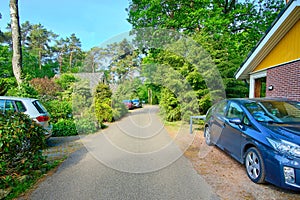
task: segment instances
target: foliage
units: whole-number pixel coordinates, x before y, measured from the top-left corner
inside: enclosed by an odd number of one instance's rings
[[[60,85],[59,85],[52,80],[54,79],[50,79],[46,77],[44,78],[35,78],[30,81],[30,83],[35,89],[39,94],[39,95],[43,97],[43,99],[51,99],[55,98],[58,92],[62,90],[61,89]]]
[[[30,77],[30,79],[39,77],[42,78],[46,76],[50,78],[54,76],[53,68],[59,69],[60,72],[77,72],[83,63],[85,55],[81,48],[81,43],[79,38],[73,33],[69,37],[57,39],[59,35],[56,34],[51,31],[47,30],[42,24],[32,24],[27,21],[21,24],[21,33],[22,55],[23,59],[22,63],[23,67],[22,77]],[[7,28],[9,32],[4,32],[3,42],[9,44],[7,45],[12,46],[11,35],[11,29],[9,25]],[[11,60],[11,56],[7,56],[7,59],[10,59],[9,63],[5,64],[4,68],[12,72],[11,64]],[[7,47],[9,54],[12,54],[12,51]],[[2,48],[0,48],[0,59],[1,57],[1,52]]]
[[[29,63],[31,62],[26,60],[31,58],[24,57],[23,62],[24,63],[23,70],[23,76],[26,77],[27,80],[30,80],[34,78],[42,78],[46,77],[51,78],[55,76],[53,69],[55,65],[56,64],[48,63],[44,64],[42,68],[43,69],[40,69],[38,68],[36,63],[35,62]],[[24,56],[24,53],[23,54]]]
[[[113,120],[117,120],[121,118],[123,116],[128,113],[128,109],[122,102],[120,99],[113,99],[112,108],[112,112]]]
[[[206,113],[206,112],[212,105],[212,103],[210,93],[206,94],[199,100],[199,108],[203,110],[200,110],[200,113]]]
[[[31,120],[28,116],[21,113],[6,113],[5,115],[0,113],[0,127],[1,125],[0,135],[0,189],[3,189],[7,187],[13,187],[19,184],[19,178],[25,175],[32,176],[35,170],[40,170],[45,162],[45,159],[42,155],[42,150],[45,146],[45,137],[43,133],[44,132],[43,128]]]
[[[128,111],[124,104],[122,103],[123,94],[118,94],[113,96],[112,92],[109,86],[105,84],[101,83],[99,83],[96,88],[94,94],[94,100],[92,108],[95,113],[96,118],[101,126],[102,127],[103,126],[103,122],[110,122],[116,120],[120,118],[128,112]]]
[[[6,94],[10,87],[17,85],[16,80],[13,78],[1,78],[0,81],[0,96],[2,96]]]
[[[57,122],[53,124],[53,135],[54,137],[65,136],[70,136],[77,135],[77,131],[75,123],[73,119],[72,118],[68,119],[60,118]]]
[[[110,90],[109,86],[105,84],[99,83],[96,88],[94,94],[94,103],[93,105],[95,114],[98,121],[102,126],[103,122],[110,122],[113,120],[113,116],[111,104],[112,91]]]
[[[72,103],[68,101],[62,100],[64,101],[58,100],[53,100],[45,102],[44,101],[44,105],[51,116],[51,122],[54,123],[58,122],[61,119],[72,119]]]
[[[38,98],[38,93],[28,82],[24,81],[19,87],[17,86],[14,87],[9,89],[6,94],[8,96],[12,96],[25,97],[34,98]]]
[[[62,89],[66,90],[70,88],[71,86],[72,88],[73,83],[74,83],[79,80],[72,74],[66,73],[64,74],[63,74],[57,79],[55,79],[55,82],[60,85]]]
[[[4,46],[0,45],[0,77],[2,78],[11,77],[15,76],[13,75],[12,64],[12,52],[9,48],[8,46]]]
[[[81,116],[76,116],[75,118],[75,122],[78,134],[87,134],[96,132],[99,128],[99,124],[98,123],[95,115],[93,111],[92,113],[90,109],[85,109]]]
[[[144,69],[141,71],[146,78],[146,83],[156,85],[163,83],[163,80],[157,80],[157,65],[165,65],[180,73],[196,92],[199,103],[199,110],[203,115],[210,106],[212,102],[218,101],[221,97],[225,97],[221,91],[225,91],[227,97],[246,97],[248,93],[247,85],[243,82],[235,79],[234,74],[249,52],[258,41],[270,25],[284,5],[284,2],[279,0],[261,1],[234,1],[230,0],[220,1],[198,1],[172,0],[168,1],[144,0],[132,0],[127,10],[129,16],[128,20],[134,28],[133,33],[136,37],[135,44],[147,54],[143,59]],[[208,59],[201,59],[206,53],[198,53],[199,47],[182,42],[182,43],[177,42],[183,39],[182,34],[184,34],[199,44],[207,51],[212,60],[208,63]],[[162,105],[169,103],[171,108],[173,105],[173,97],[168,94],[160,94],[164,97],[160,99]],[[224,82],[224,89],[217,86],[223,85],[222,80],[216,80],[214,74],[219,73],[208,64],[214,62]],[[172,48],[159,49],[165,46],[166,43]],[[195,68],[195,65],[201,66],[200,71]],[[167,32],[175,37],[170,37]],[[158,41],[161,46],[156,46]],[[177,116],[173,112],[172,116]],[[176,38],[181,38],[177,41]]]
[[[160,104],[160,111],[166,121],[176,121],[181,120],[181,113],[180,104],[176,96],[168,89],[164,88],[162,91],[161,100],[159,106]]]
[[[27,39],[26,37],[25,37],[27,44],[28,47],[33,54],[38,60],[40,70],[41,68],[42,70],[42,61],[46,58],[48,54],[50,49],[50,45],[49,44],[58,36],[51,31],[48,31],[43,25],[39,24],[34,24],[29,27],[30,28],[27,33],[28,35]]]

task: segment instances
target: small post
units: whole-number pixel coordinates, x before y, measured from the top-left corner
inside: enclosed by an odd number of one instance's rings
[[[199,116],[190,116],[190,134],[194,133],[193,132],[192,128],[193,122],[193,118],[203,120],[205,120],[206,116],[207,115],[203,115]]]

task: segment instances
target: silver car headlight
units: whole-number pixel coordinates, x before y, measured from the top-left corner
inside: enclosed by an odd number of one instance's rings
[[[300,157],[300,146],[291,142],[290,142],[283,140],[276,140],[269,138],[267,138],[267,139],[274,149],[285,155],[293,156],[298,157]]]

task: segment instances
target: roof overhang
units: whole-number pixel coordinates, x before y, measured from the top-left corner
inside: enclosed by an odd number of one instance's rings
[[[290,0],[290,1],[282,12],[280,13],[278,17],[273,23],[270,29],[265,35],[258,43],[254,49],[250,53],[247,58],[235,74],[235,79],[249,79],[250,75],[254,70],[261,62],[272,50],[278,43],[287,33],[295,24],[300,18],[300,0]]]

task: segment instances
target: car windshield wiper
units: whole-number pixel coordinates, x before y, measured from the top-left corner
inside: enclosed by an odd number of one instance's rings
[[[271,124],[282,124],[285,122],[281,122],[272,120],[262,120],[264,121],[259,120],[259,122]]]
[[[266,122],[272,124],[274,123],[275,124],[284,124],[284,122],[274,121],[275,120],[270,120]]]

